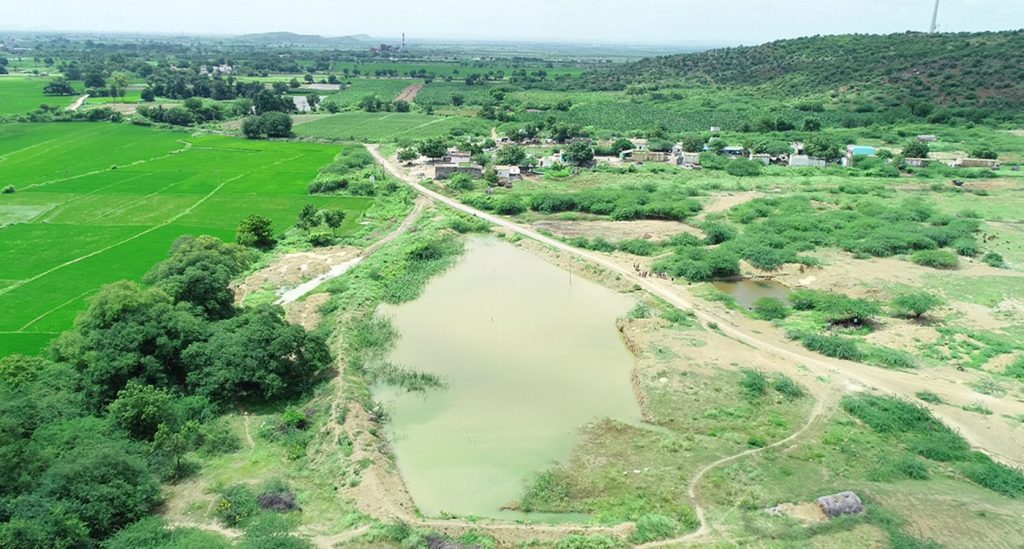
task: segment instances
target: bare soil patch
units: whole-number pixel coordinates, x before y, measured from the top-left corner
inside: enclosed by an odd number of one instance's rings
[[[291,323],[299,325],[308,330],[314,330],[321,323],[323,316],[321,310],[323,306],[331,297],[329,293],[318,293],[307,296],[305,299],[285,304],[286,320]]]
[[[406,88],[397,96],[396,101],[404,101],[409,103],[413,102],[420,91],[424,87],[424,83],[418,83],[410,85]]]
[[[745,191],[743,192],[717,193],[711,195],[709,201],[704,206],[701,214],[696,219],[702,219],[709,214],[727,211],[737,206],[755,199],[765,196],[764,193],[757,191]]]
[[[651,220],[625,221],[577,221],[543,220],[532,223],[533,228],[546,231],[560,238],[574,238],[578,237],[595,238],[600,237],[612,242],[634,239],[642,239],[654,241],[663,241],[681,233],[687,233],[702,237],[703,233],[695,228],[680,222]]]
[[[237,303],[242,303],[247,295],[265,289],[282,289],[296,286],[310,279],[327,273],[331,268],[355,257],[359,254],[359,249],[351,247],[330,247],[317,249],[313,251],[288,254],[279,257],[270,265],[253,273],[240,283],[235,284],[233,288]]]

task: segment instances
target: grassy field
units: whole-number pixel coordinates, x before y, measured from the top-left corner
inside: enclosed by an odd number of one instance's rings
[[[367,96],[373,95],[384,101],[392,101],[407,87],[419,81],[408,79],[357,79],[352,81],[350,86],[340,91],[328,93],[324,103],[334,103],[343,109],[356,105]],[[299,89],[304,93],[309,93],[308,91]]]
[[[50,79],[43,78],[12,76],[1,76],[0,81],[0,115],[21,114],[34,110],[43,104],[57,106],[68,106],[75,100],[75,96],[48,96],[43,94],[43,89]]]
[[[404,139],[418,140],[444,136],[469,133],[486,134],[490,126],[487,120],[456,117],[443,117],[412,113],[382,113],[348,112],[319,118],[310,122],[295,126],[294,133],[301,137],[313,137],[329,139],[370,142],[383,142]]]
[[[0,356],[13,352],[35,352],[57,333],[68,328],[91,294],[104,284],[123,279],[138,279],[155,263],[164,257],[172,242],[183,234],[209,234],[233,241],[236,223],[254,212],[271,218],[278,233],[291,226],[297,213],[305,203],[344,208],[350,213],[342,231],[350,232],[357,228],[360,215],[369,205],[371,199],[307,196],[306,186],[337,152],[337,147],[314,144],[252,142],[217,136],[197,137],[130,126],[82,123],[78,124],[12,125],[0,127],[0,182],[15,185],[17,193],[0,195],[0,238],[5,244],[0,251],[0,308],[7,312],[0,321]]]

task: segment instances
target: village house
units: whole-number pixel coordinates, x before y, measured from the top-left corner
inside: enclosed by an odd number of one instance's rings
[[[519,180],[522,178],[521,168],[519,166],[509,165],[499,165],[494,167],[499,180],[504,183],[511,183],[512,181]]]
[[[935,135],[918,135],[917,138],[918,142],[927,143],[936,142],[939,138]]]
[[[469,163],[472,161],[472,157],[471,153],[450,148],[443,160],[445,163],[454,164],[460,164]]]
[[[961,158],[963,159],[958,159],[951,163],[950,166],[956,168],[986,168],[994,170],[998,170],[1000,167],[998,160],[992,159]]]
[[[683,151],[677,156],[676,163],[681,166],[691,168],[698,168],[701,166],[700,159],[700,153],[694,152],[687,152]]]
[[[483,176],[483,166],[474,165],[438,164],[434,166],[434,180],[443,180],[451,178],[453,175],[461,173],[469,176],[475,179]]]
[[[722,153],[729,156],[736,158],[746,156],[746,149],[742,147],[736,146],[727,146],[722,149]]]
[[[667,152],[644,150],[636,150],[624,151],[620,156],[621,159],[626,160],[631,160],[638,163],[657,162],[666,162],[669,160],[670,154]]]
[[[788,163],[789,167],[826,167],[829,163],[824,159],[801,154],[794,154],[789,157]]]
[[[752,161],[758,162],[766,166],[772,162],[772,157],[770,154],[762,153],[755,153],[750,155],[749,159]]]
[[[846,155],[842,162],[843,166],[848,167],[852,167],[856,157],[873,157],[877,155],[878,150],[873,147],[861,145],[847,145]]]
[[[912,167],[923,168],[929,166],[930,160],[926,158],[905,158],[905,166]]]

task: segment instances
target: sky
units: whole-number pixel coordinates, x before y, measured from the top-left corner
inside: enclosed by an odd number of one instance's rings
[[[818,34],[879,33],[928,30],[934,0],[574,0],[391,0],[384,2],[337,0],[35,0],[29,3],[12,0],[0,0],[0,30],[88,31],[193,34],[238,34],[279,31],[335,36],[363,34],[379,37],[396,37],[405,32],[411,43],[418,39],[447,39],[628,44],[753,44],[784,38]],[[1024,29],[1024,0],[941,0],[939,25],[942,32]]]

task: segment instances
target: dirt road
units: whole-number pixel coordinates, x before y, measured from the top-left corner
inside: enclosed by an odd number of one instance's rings
[[[80,97],[71,105],[66,109],[69,111],[77,111],[84,103],[88,99],[89,95],[87,94]]]
[[[977,393],[953,380],[926,372],[909,372],[886,370],[858,363],[828,358],[806,350],[788,341],[780,331],[761,323],[754,325],[741,315],[729,316],[706,310],[693,301],[685,289],[667,280],[641,277],[629,266],[611,257],[576,248],[506,219],[476,209],[427,188],[403,172],[402,168],[382,155],[377,146],[368,146],[369,151],[385,169],[420,193],[461,212],[467,213],[556,249],[587,260],[617,274],[646,291],[685,311],[691,312],[704,324],[714,326],[726,335],[786,362],[797,374],[800,365],[812,370],[816,375],[836,379],[851,386],[863,386],[911,399],[917,391],[927,390],[940,394],[949,402],[963,406],[979,401],[994,412],[994,418],[971,413],[949,406],[930,407],[934,415],[961,434],[972,446],[1007,464],[1018,466],[1024,465],[1024,435],[1008,425],[1000,416],[1021,417],[1024,413],[1024,403],[1010,402]]]
[[[411,104],[424,86],[423,82],[410,85],[406,88],[397,96],[396,101],[404,101]]]

